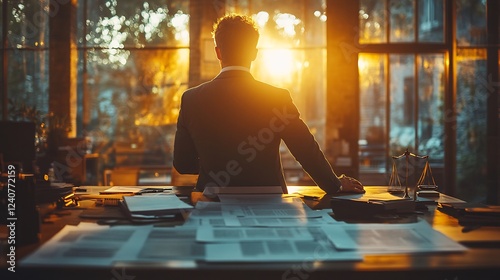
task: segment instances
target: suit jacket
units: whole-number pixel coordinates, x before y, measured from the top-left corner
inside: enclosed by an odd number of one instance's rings
[[[175,138],[173,166],[182,174],[199,174],[196,188],[202,190],[207,186],[274,186],[281,185],[285,194],[287,191],[280,156],[279,147],[282,139],[304,169],[321,188],[330,193],[337,191],[341,185],[339,180],[326,159],[317,142],[302,119],[287,90],[275,87],[255,80],[249,72],[238,70],[229,70],[221,73],[214,79],[186,91],[182,97]]]

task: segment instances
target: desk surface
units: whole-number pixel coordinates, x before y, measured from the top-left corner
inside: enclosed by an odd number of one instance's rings
[[[436,206],[430,206],[428,211],[417,216],[427,220],[433,227],[469,248],[466,252],[457,253],[367,255],[361,262],[329,262],[307,261],[299,263],[254,263],[242,264],[220,263],[216,264],[200,263],[193,264],[167,263],[153,266],[148,264],[123,266],[118,263],[116,267],[103,269],[61,268],[18,268],[16,275],[24,277],[31,277],[47,279],[68,279],[68,274],[73,279],[154,279],[159,278],[174,279],[327,279],[343,278],[348,279],[403,279],[495,279],[500,271],[500,227],[482,227],[467,233],[463,232],[456,219],[436,210]],[[79,216],[86,210],[96,208],[90,201],[85,201],[78,207],[52,211],[45,216],[41,225],[41,242],[16,248],[16,256],[18,260],[37,249],[67,224],[75,225],[82,221],[98,221],[94,219],[83,219]],[[319,196],[318,200],[303,200],[313,209],[329,208],[330,196],[326,195],[317,187],[301,187],[289,186],[289,195],[297,194],[312,196]],[[12,278],[12,273],[6,271],[6,250],[2,250],[0,275],[6,274]],[[182,195],[191,194],[192,187],[174,187],[175,192]],[[385,191],[385,187],[366,187],[367,195]],[[440,196],[440,200],[454,200],[449,196]],[[2,238],[2,247],[6,249],[6,241]],[[190,198],[196,197],[196,192]],[[5,231],[0,232],[5,236]]]

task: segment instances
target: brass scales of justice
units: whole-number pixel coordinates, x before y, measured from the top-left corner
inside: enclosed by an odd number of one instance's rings
[[[429,162],[429,155],[419,155],[409,152],[407,148],[403,154],[396,156],[392,156],[392,169],[388,188],[388,192],[393,193],[397,193],[404,192],[403,199],[412,199],[409,195],[410,184],[409,180],[410,162],[410,158],[418,160],[424,160],[425,162],[424,167],[419,179],[416,184],[414,189],[414,193],[413,200],[416,200],[418,191],[420,194],[435,195],[440,195],[437,191],[438,187],[435,182]],[[405,180],[404,189],[401,183],[400,177],[398,173],[398,168],[397,161],[404,158],[405,162],[404,175]]]

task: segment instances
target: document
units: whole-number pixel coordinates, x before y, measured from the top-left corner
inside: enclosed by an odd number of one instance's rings
[[[110,267],[117,263],[146,263],[150,264],[159,263],[163,265],[169,261],[175,261],[178,266],[180,261],[189,261],[182,266],[194,265],[190,261],[205,260],[205,252],[204,245],[196,242],[196,228],[185,227],[157,228],[150,226],[122,226],[118,227],[98,226],[90,226],[82,223],[77,226],[67,226],[35,252],[21,261],[25,266],[36,265],[55,266]]]
[[[283,194],[283,190],[281,186],[229,186],[225,187],[206,187],[203,192],[203,195],[207,197],[216,197],[222,194],[279,194],[279,195]]]
[[[302,203],[301,197],[284,197],[280,194],[247,194],[243,195],[233,194],[219,194],[219,199],[221,203],[226,204],[266,204],[289,203]]]
[[[21,261],[23,265],[27,265],[78,266],[111,266],[114,260],[119,259],[119,255],[128,255],[132,246],[137,243],[131,241],[141,237],[140,231],[141,227],[133,227],[129,226],[117,227],[99,226],[82,223],[78,226],[66,226],[57,234],[31,255]]]
[[[136,194],[142,191],[144,189],[140,187],[130,186],[114,186],[112,187],[107,189],[100,192],[98,193],[103,194]]]
[[[206,261],[211,262],[282,262],[286,261],[301,262],[328,261],[358,261],[362,260],[362,255],[355,251],[339,251],[327,243],[319,242],[312,240],[291,240],[284,239],[280,240],[254,241],[245,241],[237,243],[206,244]]]
[[[292,203],[266,204],[222,204],[221,208],[223,215],[233,216],[248,217],[288,217],[292,218],[303,217],[321,217],[322,214],[309,208],[304,203],[300,202],[294,202]]]
[[[193,227],[176,227],[174,228],[152,228],[149,233],[143,245],[138,252],[136,259],[129,259],[132,261],[146,261],[149,263],[153,262],[176,261],[188,261],[205,260],[205,249],[203,244],[196,242],[196,235],[197,229]]]
[[[190,211],[194,207],[186,203],[179,199],[176,195],[170,194],[156,194],[154,195],[126,196],[124,196],[124,204],[126,208],[129,212],[133,218],[145,218],[149,217],[154,218],[158,218],[165,216],[177,214],[183,211]]]
[[[344,250],[354,250],[364,254],[369,253],[383,254],[384,253],[407,253],[430,252],[455,252],[466,251],[465,247],[432,228],[424,219],[416,223],[400,224],[356,224],[326,225],[322,226],[325,233],[337,249]]]
[[[280,228],[258,227],[219,227],[203,226],[198,228],[196,238],[197,242],[216,242],[220,243],[235,242],[253,241],[280,240],[286,239],[287,240],[314,240],[314,239],[307,227],[292,227]]]
[[[322,215],[318,217],[298,217],[294,218],[288,217],[246,217],[228,216],[224,216],[224,226],[248,227],[248,226],[271,227],[287,227],[294,226],[292,227],[307,226],[319,226],[324,224],[335,223],[344,223],[339,221],[334,220],[326,211],[316,213]]]

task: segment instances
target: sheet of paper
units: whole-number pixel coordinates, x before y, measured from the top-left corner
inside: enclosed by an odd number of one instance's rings
[[[139,249],[136,258],[129,258],[130,261],[151,262],[177,261],[196,260],[205,260],[205,252],[204,245],[196,242],[196,233],[197,229],[193,227],[185,227],[163,228],[157,227],[151,229],[148,233],[143,244]]]
[[[339,251],[326,243],[320,243],[316,241],[302,240],[289,240],[283,239],[281,240],[255,241],[248,241],[236,243],[210,244],[206,244],[206,260],[209,262],[281,262],[291,261],[296,262],[332,261],[358,261],[362,260],[362,256],[358,252],[352,251]]]
[[[207,197],[216,197],[221,194],[283,194],[283,190],[281,186],[229,186],[225,187],[206,187],[203,192],[203,195]]]
[[[251,241],[260,240],[258,241],[281,240],[285,239],[290,240],[312,240],[314,239],[308,228],[302,227],[273,228],[263,227],[219,227],[203,226],[198,228],[196,238],[197,242],[214,242],[223,243],[232,242]]]
[[[363,201],[376,200],[400,200],[402,199],[401,195],[396,195],[386,192],[382,192],[384,193],[378,193],[352,194],[339,196],[336,198],[345,199],[350,199]]]
[[[314,226],[319,226],[325,224],[341,223],[332,218],[326,211],[324,211],[316,214],[322,214],[318,217],[310,217],[306,216],[296,217],[245,217],[231,216],[227,215],[223,217],[224,226],[248,227],[252,226],[267,227],[285,227]]]
[[[377,253],[375,254],[401,252],[407,253],[422,252],[435,252],[466,251],[465,247],[432,228],[426,221],[423,220],[416,223],[398,224],[358,224],[326,225],[322,226],[325,233],[337,249],[346,250],[355,250],[364,253]]]
[[[246,217],[288,217],[292,218],[297,217],[321,217],[322,214],[309,208],[308,206],[301,202],[295,202],[291,203],[269,204],[222,204],[222,214],[224,215]]]
[[[282,206],[276,205],[280,203],[274,203],[257,206],[244,204],[244,205],[213,202],[199,202],[189,216],[185,223],[186,225],[195,226],[207,225],[216,226],[230,226],[234,227],[243,226],[276,227],[299,226],[318,226],[323,224],[336,223],[342,223],[332,218],[329,214],[332,211],[328,209],[311,211],[300,199],[296,201],[285,202],[293,204],[292,209],[300,209],[301,216],[284,216],[276,214],[270,216],[269,213],[274,211],[279,213]],[[251,211],[251,215],[244,215],[245,205],[256,211]],[[234,211],[230,213],[226,212],[229,209]],[[283,206],[286,208],[290,208],[290,206]],[[307,213],[302,216],[303,211]]]
[[[86,266],[110,266],[121,255],[129,255],[131,250],[130,245],[135,246],[142,243],[133,240],[142,238],[139,232],[140,227],[127,226],[119,227],[114,227],[102,226],[94,227],[84,225],[80,226],[66,226],[57,234],[31,255],[21,261],[25,265],[42,265],[65,266],[69,265]]]
[[[186,203],[179,199],[176,195],[170,194],[149,194],[151,195],[129,196],[125,196],[124,199],[126,205],[131,213],[142,214],[158,212],[170,210],[189,210],[194,207]]]
[[[123,194],[132,193],[134,194],[139,192],[143,190],[143,188],[142,187],[132,186],[114,186],[112,187],[100,192],[100,194]]]
[[[219,194],[219,199],[221,203],[228,204],[265,204],[288,203],[294,203],[292,202],[301,203],[300,197],[284,197],[280,194],[247,194],[243,195],[233,194]]]
[[[204,245],[196,242],[196,228],[188,227],[157,228],[150,226],[126,226],[114,227],[102,226],[92,227],[84,225],[80,226],[67,226],[31,255],[21,261],[23,265],[69,266],[100,267],[110,267],[117,262],[124,263],[163,263],[167,261],[174,261],[179,262],[201,260],[205,259],[205,252]]]

